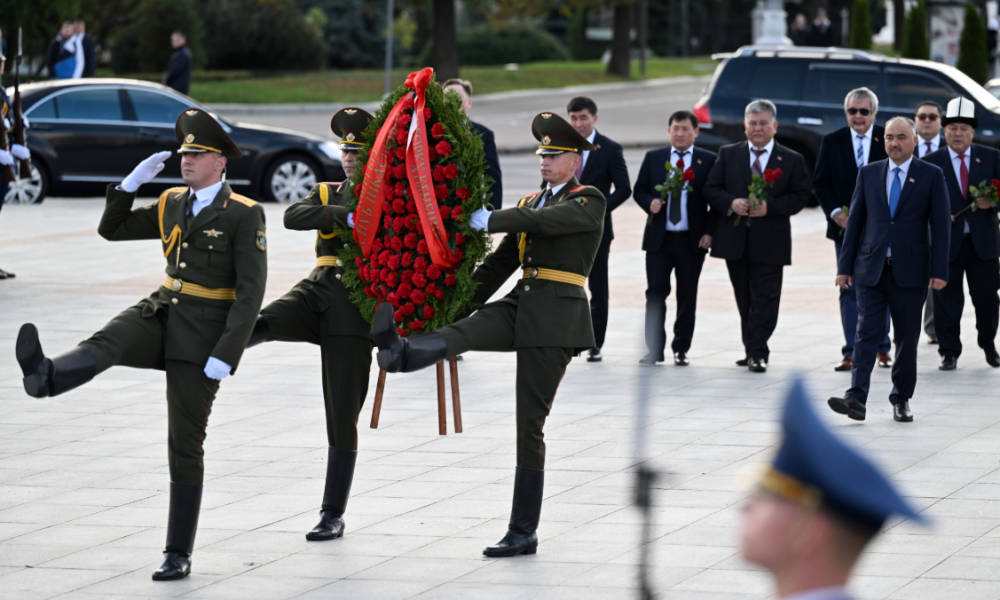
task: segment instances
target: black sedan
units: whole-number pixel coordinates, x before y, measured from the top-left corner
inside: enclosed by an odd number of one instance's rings
[[[294,202],[307,195],[314,184],[321,181],[339,181],[343,176],[338,144],[321,137],[294,131],[233,121],[223,118],[188,97],[162,85],[129,79],[80,79],[21,85],[23,111],[28,121],[27,144],[32,154],[32,174],[11,184],[5,201],[16,203],[38,203],[48,195],[102,195],[107,184],[121,181],[143,159],[156,152],[179,148],[173,128],[178,115],[188,107],[200,107],[215,115],[243,153],[243,157],[229,162],[226,178],[235,191],[255,199],[283,202]],[[180,174],[180,156],[175,154],[168,161],[161,175],[139,190],[143,195],[154,195],[172,186],[183,184]]]

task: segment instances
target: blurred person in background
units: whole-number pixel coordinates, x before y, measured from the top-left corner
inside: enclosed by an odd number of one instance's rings
[[[168,70],[163,83],[181,93],[185,94],[189,92],[193,67],[193,58],[190,50],[187,46],[184,32],[177,30],[171,36],[171,44],[175,51],[171,58]]]
[[[92,37],[86,33],[86,24],[82,17],[78,17],[73,23],[74,29],[74,37],[76,38],[78,49],[76,55],[78,63],[75,70],[79,73],[76,77],[94,77],[96,66],[96,62],[95,43]]]
[[[493,131],[479,123],[470,120],[469,121],[473,130],[479,134],[483,142],[484,151],[486,158],[487,169],[486,173],[493,181],[490,190],[490,203],[494,210],[502,209],[502,175]],[[473,88],[471,83],[466,80],[453,78],[445,81],[442,87],[446,92],[451,91],[458,95],[461,101],[462,111],[467,115],[472,106],[472,100]]]
[[[789,37],[791,38],[794,45],[799,46],[807,46],[811,45],[813,34],[805,15],[799,12],[795,18],[789,33]]]
[[[825,9],[820,7],[816,13],[816,17],[813,23],[812,40],[811,45],[821,47],[836,46],[836,33]]]
[[[61,26],[59,34],[50,42],[46,55],[46,66],[51,77],[55,79],[68,79],[72,78],[76,69],[76,45],[74,37],[74,24],[70,21],[64,21]]]

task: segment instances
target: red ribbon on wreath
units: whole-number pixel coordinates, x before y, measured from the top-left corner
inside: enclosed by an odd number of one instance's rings
[[[435,192],[428,154],[425,119],[426,87],[431,80],[433,69],[425,68],[420,71],[410,74],[405,81],[405,86],[414,90],[413,114],[405,161],[411,196],[416,204],[424,236],[432,263],[439,268],[452,271],[457,261],[447,246],[448,235],[442,222]],[[400,99],[385,120],[391,127],[384,127],[379,131],[370,153],[359,198],[358,215],[355,222],[354,235],[366,259],[370,257],[371,247],[381,222],[382,208],[386,193],[385,186],[385,173],[392,161],[392,151],[386,147],[386,138],[396,138],[396,119],[406,107],[408,94]]]

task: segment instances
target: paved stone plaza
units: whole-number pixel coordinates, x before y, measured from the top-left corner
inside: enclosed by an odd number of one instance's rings
[[[13,343],[22,321],[37,323],[48,352],[67,350],[163,281],[163,258],[154,241],[111,244],[96,235],[102,199],[48,200],[38,207],[7,206],[0,215],[0,267],[17,273],[17,279],[0,282],[0,589],[1,598],[335,598],[635,598],[640,516],[632,501],[637,397],[644,388],[651,398],[647,453],[658,472],[651,553],[658,598],[691,600],[772,598],[769,578],[739,558],[739,524],[747,474],[770,458],[777,440],[777,414],[791,377],[804,372],[822,416],[889,471],[911,501],[934,520],[931,530],[893,521],[862,562],[852,588],[861,599],[1000,599],[1000,373],[988,367],[976,346],[970,304],[963,332],[966,350],[955,372],[939,372],[935,347],[922,345],[913,424],[894,423],[888,400],[889,372],[876,368],[869,419],[855,423],[826,411],[824,399],[847,388],[850,375],[832,372],[842,346],[832,252],[820,211],[808,210],[793,219],[795,265],[786,269],[782,313],[767,374],[751,374],[733,364],[741,355],[738,317],[723,262],[708,258],[702,280],[699,317],[690,367],[640,367],[644,269],[639,245],[644,216],[631,200],[615,214],[618,238],[613,247],[611,326],[603,364],[571,363],[547,424],[548,462],[538,555],[487,561],[480,552],[503,535],[509,513],[514,469],[514,355],[471,354],[460,365],[465,433],[438,436],[434,371],[389,377],[379,430],[370,430],[371,394],[360,418],[360,455],[343,540],[307,543],[303,535],[317,521],[326,458],[318,347],[272,343],[247,351],[236,376],[223,381],[207,431],[205,494],[191,577],[179,582],[151,582],[164,543],[168,492],[164,379],[162,373],[113,368],[85,387],[54,399],[34,400],[23,394]],[[313,235],[281,228],[282,206],[268,205],[270,270],[267,300],[276,298],[311,269]],[[537,187],[535,156],[503,156],[508,204]],[[634,177],[643,154],[629,150],[626,157]]]

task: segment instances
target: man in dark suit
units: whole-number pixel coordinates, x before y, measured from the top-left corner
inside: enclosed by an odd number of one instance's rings
[[[494,210],[500,210],[502,206],[503,195],[502,182],[502,177],[494,133],[487,127],[470,119],[469,123],[482,139],[487,167],[486,173],[493,181],[490,191],[490,203]],[[468,80],[453,78],[445,81],[442,87],[446,91],[452,91],[458,95],[461,100],[463,112],[467,115],[472,106],[472,100],[473,86]]]
[[[936,101],[926,100],[917,105],[915,112],[915,122],[917,127],[918,143],[913,157],[922,159],[928,155],[946,146],[943,136],[941,136],[943,109]],[[923,324],[929,344],[934,345],[938,344],[935,325],[933,294],[928,292],[925,302]]]
[[[987,363],[994,367],[1000,367],[1000,357],[994,345],[1000,314],[1000,225],[996,208],[989,199],[972,196],[970,188],[1000,178],[1000,150],[972,143],[978,123],[973,102],[960,97],[950,101],[943,122],[947,147],[927,156],[924,160],[941,168],[944,173],[950,198],[950,213],[959,215],[952,222],[949,258],[949,286],[942,290],[933,292],[935,320],[939,343],[939,353],[942,357],[941,370],[954,370],[962,350],[960,335],[960,322],[964,307],[963,273],[967,275],[970,294],[975,308],[978,344],[985,352]],[[976,206],[974,211],[968,208],[973,200]]]
[[[595,347],[589,351],[587,362],[597,362],[602,360],[601,349],[605,341],[609,306],[608,263],[611,243],[614,238],[611,212],[631,196],[632,192],[622,146],[596,131],[595,127],[598,120],[597,105],[591,98],[581,96],[571,99],[567,106],[569,120],[578,133],[594,146],[595,150],[583,152],[583,159],[575,174],[581,185],[592,186],[598,189],[607,200],[603,236],[588,281],[591,298],[590,302],[595,342]],[[612,184],[615,191],[611,192]]]
[[[791,264],[791,234],[790,217],[803,209],[810,195],[809,181],[801,155],[775,142],[774,137],[778,127],[776,106],[764,99],[750,102],[745,109],[745,128],[748,141],[723,146],[702,190],[713,210],[720,212],[711,250],[711,256],[726,260],[741,318],[741,332],[746,358],[736,362],[752,372],[765,372],[769,356],[768,341],[777,324],[784,266]],[[766,199],[754,205],[747,198],[753,175],[779,169],[783,172],[766,193]]]
[[[171,44],[175,50],[170,61],[168,71],[164,79],[164,84],[183,94],[187,94],[190,88],[191,78],[193,67],[193,58],[190,50],[186,44],[186,35],[180,31],[175,31],[171,36]]]
[[[856,286],[859,318],[852,369],[852,385],[843,397],[831,397],[827,403],[834,411],[856,420],[864,420],[872,370],[878,342],[882,334],[887,305],[895,327],[896,354],[892,371],[893,389],[890,396],[896,422],[913,421],[908,401],[914,393],[917,373],[917,345],[920,337],[921,311],[928,286],[938,291],[946,286],[948,275],[948,256],[951,218],[944,174],[940,168],[926,161],[912,159],[917,136],[913,121],[905,117],[895,117],[886,124],[884,136],[888,159],[864,166],[859,172],[838,266],[837,285],[843,289],[852,283]]]
[[[671,290],[670,281],[671,272],[676,270],[677,294],[677,309],[672,346],[675,364],[685,367],[694,331],[698,284],[706,253],[711,246],[715,230],[716,215],[702,195],[702,189],[717,154],[693,146],[699,132],[697,116],[688,111],[677,111],[667,120],[671,146],[650,151],[645,155],[634,189],[634,199],[649,215],[643,238],[643,249],[646,253],[646,273],[647,277],[645,331],[647,354],[639,361],[644,364],[663,362],[666,333],[664,328],[666,315],[665,302]],[[682,192],[676,198],[671,194],[664,200],[655,187],[665,183],[667,177],[666,164],[683,167],[681,171],[692,170],[695,178],[689,183],[691,190]]]
[[[843,234],[848,218],[847,208],[851,200],[860,167],[886,158],[883,140],[884,128],[874,124],[878,109],[878,98],[870,89],[863,87],[850,91],[845,98],[845,109],[848,125],[823,137],[817,159],[813,180],[814,191],[827,217],[828,224],[826,237],[834,242],[837,259],[841,254]],[[856,295],[853,285],[840,290],[840,311],[845,340],[845,344],[842,348],[842,362],[833,370],[847,372],[851,369],[858,318]],[[889,331],[889,320],[886,318],[886,327],[878,348],[878,366],[887,368],[891,365]]]
[[[94,77],[96,66],[95,43],[92,37],[86,33],[86,24],[82,17],[78,17],[74,22],[74,31],[82,48],[84,60],[84,64],[82,65],[81,78]]]

